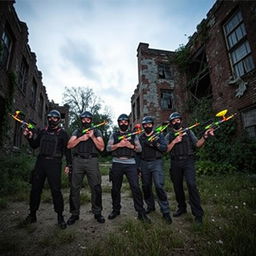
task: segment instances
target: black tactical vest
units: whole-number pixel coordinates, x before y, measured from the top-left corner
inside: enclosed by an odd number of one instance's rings
[[[88,140],[79,142],[80,143],[76,145],[73,151],[74,155],[84,156],[88,156],[88,154],[94,154],[95,156],[98,155],[99,151],[95,145],[92,139],[90,137]],[[77,138],[78,138],[84,135],[80,129],[77,134]],[[96,128],[94,131],[95,136],[98,137],[99,135],[99,133]]]
[[[190,133],[190,131],[187,131],[187,134],[182,137],[182,141],[179,143],[175,144],[171,151],[170,152],[170,156],[175,156],[173,157],[180,156],[184,156],[193,155],[194,153],[194,149],[195,147],[193,143],[192,144],[192,139]],[[174,134],[171,134],[170,139],[168,143],[169,143],[175,138]]]
[[[126,157],[131,158],[135,156],[136,154],[136,152],[132,149],[125,147],[121,148],[117,148],[116,150],[112,151],[112,156],[117,157]],[[128,131],[124,133],[120,133],[120,131],[113,133],[113,136],[114,140],[113,145],[121,141],[117,139],[119,138],[118,137],[132,132],[130,131]],[[135,141],[135,137],[133,134],[130,139],[131,144],[135,145],[134,139]]]
[[[42,132],[39,149],[39,155],[50,157],[60,157],[62,156],[61,147],[61,142],[60,133],[62,129],[60,128],[55,131],[49,131],[46,129],[42,131]]]
[[[153,160],[161,158],[162,154],[160,151],[155,148],[151,146],[149,146],[147,142],[148,138],[145,134],[142,134],[139,139],[142,147],[141,158],[143,160]]]

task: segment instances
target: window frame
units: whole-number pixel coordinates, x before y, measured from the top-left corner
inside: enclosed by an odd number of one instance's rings
[[[1,47],[4,47],[1,49],[0,62],[0,67],[8,69],[10,61],[11,54],[13,47],[14,41],[12,37],[10,32],[6,29],[5,29],[2,34],[1,39]],[[8,38],[9,43],[7,46],[6,43],[6,38]]]
[[[173,91],[170,89],[160,89],[160,106],[161,110],[171,110],[173,107]],[[171,101],[167,104],[167,108],[164,107],[163,101],[165,101],[168,99],[164,99],[164,95],[165,93],[169,93],[170,95],[169,100]]]
[[[168,63],[160,62],[162,63],[158,63],[157,72],[158,70],[158,79],[174,80],[173,79],[173,75],[171,69],[171,65]],[[162,71],[162,75],[160,74]]]
[[[18,81],[18,85],[19,89],[24,93],[25,96],[27,87],[28,82],[28,78],[29,66],[25,58],[26,57],[23,57],[21,62]]]
[[[252,53],[251,48],[249,42],[247,38],[247,33],[244,21],[242,15],[241,10],[236,10],[232,15],[223,25],[223,30],[227,48],[230,59],[231,67],[235,78],[242,77],[256,68],[252,57]],[[230,38],[231,34],[236,36],[236,41],[231,46],[230,42]],[[238,37],[237,32],[240,27],[244,27],[243,28],[242,36]]]
[[[254,111],[256,115],[256,107],[256,106],[253,107],[245,109],[242,112],[241,110],[241,115],[243,127],[244,130],[247,131],[247,132],[248,136],[252,138],[256,138],[256,117],[255,119],[255,123],[253,124],[246,125],[246,123],[249,121],[245,121],[247,120],[245,119],[249,117],[247,116],[249,112]],[[254,136],[250,136],[251,132],[248,132],[249,131],[247,130],[252,128],[254,131]],[[252,115],[253,116],[256,116],[254,115],[253,114],[252,112]]]

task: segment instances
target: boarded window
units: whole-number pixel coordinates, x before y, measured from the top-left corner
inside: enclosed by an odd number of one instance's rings
[[[245,129],[249,137],[256,137],[256,108],[248,110],[242,112],[242,117],[244,129]]]

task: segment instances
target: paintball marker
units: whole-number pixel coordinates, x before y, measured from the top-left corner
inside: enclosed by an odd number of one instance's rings
[[[123,135],[118,137],[118,140],[129,139],[134,135],[141,134],[144,130],[142,129],[140,124],[136,124],[134,128],[135,128],[135,131],[131,133]]]
[[[17,110],[14,114],[10,114],[9,112],[9,114],[12,118],[21,123],[21,128],[25,129],[26,128],[30,129],[28,130],[32,130],[36,129],[35,125],[30,122],[31,123],[28,123],[21,119],[24,118],[24,114],[21,111]]]
[[[106,121],[103,122],[96,125],[92,125],[91,127],[84,129],[82,131],[83,134],[89,132],[87,131],[93,130],[101,126],[108,124],[108,122]]]
[[[152,142],[156,140],[163,131],[167,129],[170,123],[168,122],[169,123],[160,126],[156,128],[153,135],[151,135],[148,139],[149,142]]]
[[[212,122],[208,125],[204,127],[204,130],[209,130],[207,129],[213,128],[215,130],[219,128],[221,123],[225,122],[233,118],[234,118],[237,113],[235,113],[227,117],[225,117],[226,114],[228,110],[226,109],[221,111],[216,114],[217,117],[222,117],[222,119],[218,121],[214,122]]]
[[[188,132],[186,131],[193,129],[195,127],[200,125],[200,123],[196,122],[195,124],[183,129],[182,130],[175,133],[174,134],[175,136],[182,135],[180,134],[184,135]]]

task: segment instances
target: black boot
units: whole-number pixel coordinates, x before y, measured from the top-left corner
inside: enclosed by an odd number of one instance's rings
[[[104,217],[100,214],[95,214],[94,216],[98,223],[99,222],[100,223],[104,223],[105,221]]]
[[[150,217],[149,219],[146,214],[147,213],[138,213],[138,219],[142,221],[143,222],[147,223],[151,223]]]
[[[113,219],[117,217],[119,214],[120,216],[120,211],[113,211],[109,214],[108,219]]]
[[[173,213],[173,217],[178,217],[182,215],[183,214],[187,213],[187,210],[185,209],[178,209],[177,211]]]
[[[171,224],[172,223],[172,219],[169,213],[165,213],[164,212],[163,217],[165,220],[167,224]]]
[[[73,225],[78,219],[79,221],[79,215],[70,215],[72,216],[68,219],[67,224],[69,225]]]
[[[30,213],[25,219],[23,222],[23,225],[27,225],[37,222],[37,220],[36,213]]]
[[[150,214],[148,213],[155,211],[155,207],[153,208],[149,208],[149,206],[146,210],[146,214]]]
[[[64,218],[62,214],[58,214],[58,219],[57,217],[58,221],[58,226],[62,229],[66,229],[67,225],[65,221],[64,222]]]
[[[202,225],[203,223],[203,217],[201,216],[196,216],[195,219],[195,223],[198,225]]]

